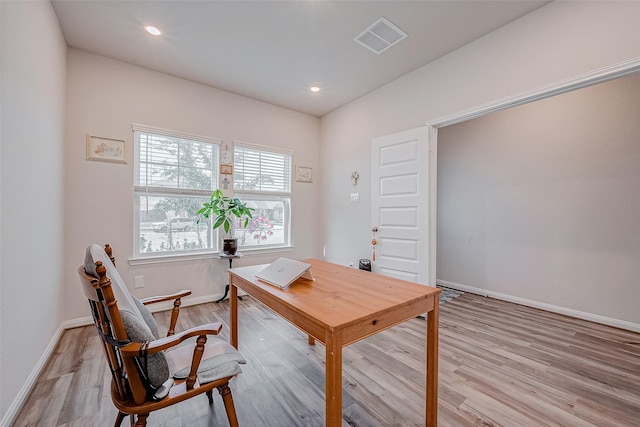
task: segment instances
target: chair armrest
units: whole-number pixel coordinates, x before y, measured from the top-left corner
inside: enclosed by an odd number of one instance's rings
[[[196,344],[193,350],[192,360],[189,373],[186,379],[185,384],[187,390],[192,390],[197,380],[197,372],[205,350],[206,340],[206,335],[218,335],[222,327],[222,323],[211,323],[192,328],[181,333],[149,342],[146,350],[146,354],[153,354],[171,348],[192,337],[197,336]],[[136,356],[140,356],[140,350],[144,344],[141,343],[133,343],[121,348],[123,358],[128,359]]]
[[[191,295],[191,290],[182,290],[173,294],[158,296],[154,296],[142,299],[139,300],[145,305],[156,303],[173,300]]]
[[[147,354],[153,354],[173,347],[194,336],[213,335],[218,335],[222,328],[222,323],[211,323],[209,324],[200,325],[177,334],[149,342],[147,349]],[[138,356],[142,343],[135,342],[125,346],[120,349],[125,356]]]
[[[174,301],[169,328],[166,336],[172,336],[175,332],[175,326],[176,326],[179,314],[179,309],[181,305],[181,298],[192,294],[190,290],[182,290],[178,292],[173,294],[167,295],[150,297],[139,300],[145,305],[167,301],[173,300]]]

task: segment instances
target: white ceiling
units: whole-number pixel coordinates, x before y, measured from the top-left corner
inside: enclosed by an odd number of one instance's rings
[[[548,3],[544,1],[343,1],[302,0],[292,1],[175,1],[51,0],[68,46],[116,59],[298,111],[321,116]],[[386,18],[410,36],[378,56],[354,42],[355,37],[381,17]],[[156,39],[143,31],[143,25],[151,22],[163,30],[163,35]],[[311,85],[321,86],[321,92],[314,94],[309,91]]]

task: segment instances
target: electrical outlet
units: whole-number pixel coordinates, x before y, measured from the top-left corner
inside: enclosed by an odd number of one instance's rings
[[[134,279],[134,288],[143,288],[144,286],[144,277],[142,276],[135,276]]]

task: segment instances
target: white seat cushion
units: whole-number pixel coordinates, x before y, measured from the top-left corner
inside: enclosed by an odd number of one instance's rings
[[[197,373],[199,382],[203,384],[214,381],[218,379],[235,375],[242,372],[238,364],[245,364],[246,360],[243,357],[235,348],[225,341],[216,337],[208,336],[205,347],[205,351]],[[196,338],[195,337],[186,341],[176,348],[166,352],[167,359],[174,378],[179,379],[183,379],[188,376],[192,359]]]

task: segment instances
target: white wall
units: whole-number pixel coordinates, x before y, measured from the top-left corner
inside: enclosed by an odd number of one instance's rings
[[[75,49],[68,49],[67,106],[65,204],[65,320],[89,316],[88,305],[79,291],[76,269],[83,261],[85,247],[91,243],[111,243],[118,262],[118,268],[134,294],[140,297],[161,294],[185,288],[192,289],[194,298],[222,296],[226,277],[227,262],[214,259],[131,266],[127,262],[133,251],[133,138],[131,123],[137,123],[184,132],[221,138],[223,143],[238,140],[293,150],[293,163],[312,167],[315,175],[320,176],[319,150],[319,118],[296,112]],[[321,221],[317,179],[313,184],[292,183],[292,237],[295,248],[292,252],[266,255],[248,255],[234,262],[234,266],[271,262],[280,255],[295,258],[319,257],[321,253],[318,225]],[[126,157],[130,160],[126,165],[86,161],[85,140],[87,133],[127,140]],[[145,288],[133,290],[133,276],[144,275]]]
[[[126,261],[132,252],[133,199],[132,190],[132,163],[121,165],[85,161],[85,133],[128,139],[127,158],[132,159],[131,122],[219,137],[226,141],[236,139],[294,149],[294,163],[314,167],[315,184],[294,184],[293,213],[294,257],[318,256],[324,243],[328,260],[345,263],[370,256],[370,141],[374,137],[423,125],[427,121],[640,56],[640,26],[636,25],[640,10],[639,2],[554,2],[322,118],[320,127],[319,119],[72,49],[68,52],[65,82],[65,45],[49,2],[0,2],[2,44],[1,133],[0,282],[1,286],[0,415],[4,416],[50,341],[61,320],[87,316],[86,303],[78,291],[75,269],[82,261],[86,244],[108,242],[114,245],[125,280],[144,274],[146,288],[134,291],[139,297],[164,292],[177,286],[193,288],[195,297],[221,293],[225,263],[212,260],[130,267]],[[242,263],[267,262],[275,256],[244,257]],[[351,186],[349,176],[357,169],[362,177],[356,190]],[[349,204],[349,192],[360,191],[361,203]],[[61,310],[59,283],[64,283],[64,315]],[[36,241],[44,255],[34,256],[32,248]],[[67,88],[67,117],[64,123],[65,83]],[[19,358],[12,350],[22,348]]]
[[[324,173],[322,185],[325,201],[324,215],[326,223],[326,255],[330,261],[345,263],[354,258],[371,257],[370,238],[370,146],[372,138],[424,125],[428,121],[477,107],[499,99],[525,92],[605,67],[640,57],[640,26],[636,25],[640,12],[640,2],[553,2],[444,57],[413,72],[322,118],[322,157]],[[349,193],[354,191],[349,179],[352,170],[359,170],[362,182],[358,186],[361,195],[360,204],[349,203]]]
[[[66,46],[50,1],[14,2],[1,1],[0,5],[1,15],[1,113],[1,207],[0,250],[2,255],[0,263],[1,314],[0,323],[0,417],[8,416],[8,412],[16,409],[13,403],[31,374],[56,333],[62,319],[61,291],[63,260],[63,173]]]
[[[615,319],[619,319],[640,325],[640,288],[637,284],[640,273],[640,200],[637,196],[640,185],[640,120],[640,73],[441,129],[438,138],[438,279],[453,283]]]

